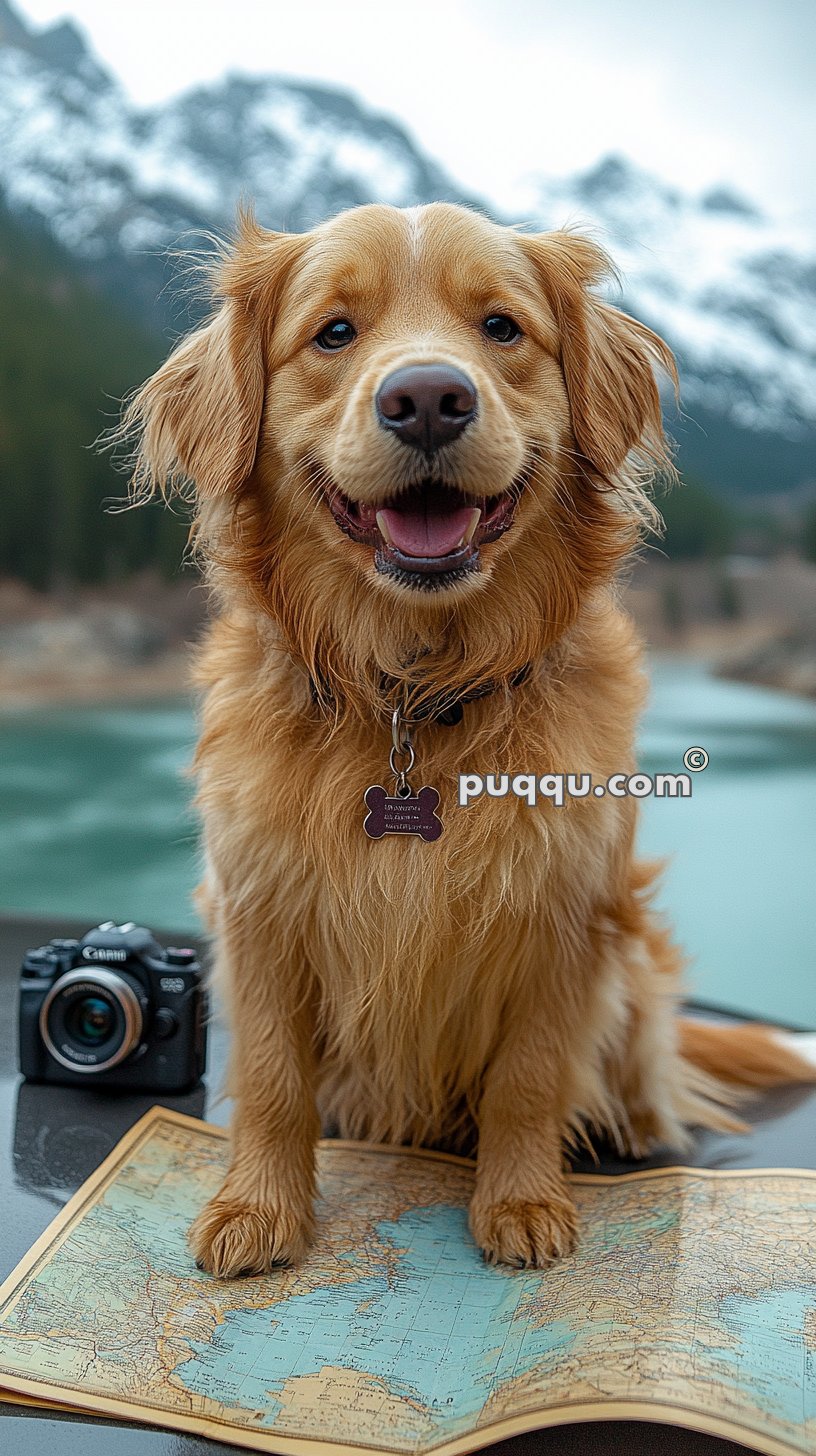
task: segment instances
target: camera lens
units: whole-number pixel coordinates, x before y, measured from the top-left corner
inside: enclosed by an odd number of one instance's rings
[[[109,1037],[115,1026],[115,1014],[111,1006],[100,997],[89,995],[74,1003],[69,1009],[65,1018],[65,1027],[68,1035],[83,1045],[96,1048]]]
[[[144,994],[131,977],[121,972],[98,965],[91,969],[73,970],[56,980],[42,1006],[39,1020],[41,1036],[50,1054],[63,1066],[75,1072],[92,1074],[107,1070],[123,1061],[139,1043],[143,1026],[142,1006]]]

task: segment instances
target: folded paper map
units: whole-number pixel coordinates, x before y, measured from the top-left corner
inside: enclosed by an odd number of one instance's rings
[[[548,1271],[519,1271],[485,1266],[467,1230],[467,1205],[475,1177],[471,1162],[438,1154],[329,1141],[319,1146],[319,1235],[302,1266],[228,1282],[198,1272],[184,1239],[191,1220],[221,1182],[228,1156],[223,1130],[157,1107],[138,1123],[66,1207],[0,1290],[0,1395],[149,1423],[274,1453],[460,1453],[529,1429],[585,1420],[634,1418],[698,1428],[777,1456],[816,1452],[816,1173],[785,1170],[712,1172],[678,1168],[572,1179],[582,1221],[578,1251]]]

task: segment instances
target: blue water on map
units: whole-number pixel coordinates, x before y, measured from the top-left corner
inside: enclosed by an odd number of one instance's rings
[[[189,1342],[194,1355],[173,1372],[186,1388],[222,1401],[266,1410],[265,1425],[273,1424],[282,1408],[274,1393],[288,1380],[332,1365],[383,1380],[392,1394],[419,1401],[427,1409],[459,1419],[481,1410],[491,1387],[531,1368],[551,1350],[564,1354],[580,1335],[580,1329],[561,1319],[538,1328],[514,1318],[525,1289],[525,1275],[487,1268],[468,1233],[466,1210],[456,1207],[412,1208],[394,1222],[382,1221],[376,1225],[376,1237],[400,1250],[398,1265],[341,1285],[289,1297],[268,1310],[232,1310],[206,1343]]]
[[[750,1297],[739,1295],[728,1296],[719,1303],[718,1312],[723,1328],[738,1341],[737,1348],[718,1350],[719,1357],[728,1363],[731,1381],[750,1394],[753,1402],[795,1424],[816,1418],[816,1384],[803,1378],[802,1367],[808,1356],[805,1332],[806,1318],[814,1312],[813,1289],[795,1288],[763,1292]]]
[[[613,1328],[601,1318],[549,1321],[528,1308],[533,1286],[525,1273],[487,1268],[467,1231],[467,1212],[459,1206],[413,1207],[395,1221],[381,1220],[374,1229],[376,1241],[397,1251],[397,1258],[356,1279],[285,1298],[268,1309],[232,1309],[207,1342],[190,1342],[192,1357],[175,1368],[175,1376],[187,1389],[220,1401],[264,1412],[263,1424],[273,1427],[283,1408],[282,1390],[288,1381],[335,1367],[381,1381],[389,1394],[429,1411],[450,1430],[480,1412],[491,1392],[551,1359],[555,1365],[571,1354],[580,1359],[580,1344]],[[710,1328],[718,1332],[717,1344],[703,1344],[697,1354],[733,1394],[742,1389],[756,1405],[796,1425],[816,1417],[816,1387],[802,1377],[802,1362],[806,1357],[805,1323],[813,1291],[800,1287],[723,1298],[711,1313]],[[598,1228],[598,1260],[616,1246],[619,1260],[634,1238],[642,1246],[647,1229],[642,1221],[618,1220]],[[657,1236],[679,1225],[679,1211],[661,1211],[648,1229]]]

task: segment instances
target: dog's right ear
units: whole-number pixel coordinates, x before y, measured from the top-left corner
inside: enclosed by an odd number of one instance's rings
[[[265,341],[288,269],[304,249],[305,235],[267,233],[247,214],[241,216],[234,250],[218,265],[214,283],[214,295],[224,301],[211,322],[185,338],[129,403],[116,436],[134,443],[132,493],[134,500],[144,500],[158,492],[166,497],[192,483],[199,497],[218,497],[234,491],[249,477],[255,461],[265,394]]]

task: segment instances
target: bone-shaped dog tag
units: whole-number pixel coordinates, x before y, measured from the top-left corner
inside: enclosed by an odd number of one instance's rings
[[[367,789],[364,799],[368,811],[363,828],[370,838],[379,839],[386,834],[414,834],[426,841],[433,841],[439,838],[443,830],[442,822],[435,813],[441,798],[437,790],[431,787],[420,788],[415,794],[389,796],[383,787],[374,785]]]

